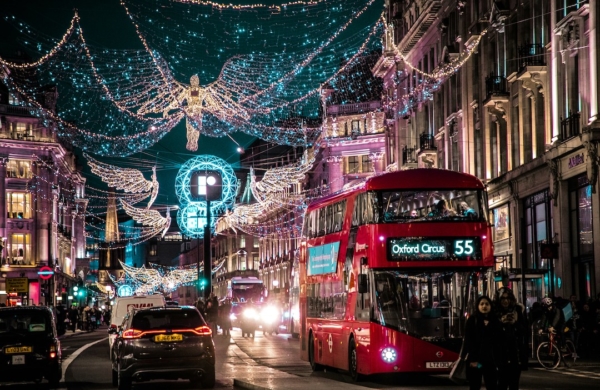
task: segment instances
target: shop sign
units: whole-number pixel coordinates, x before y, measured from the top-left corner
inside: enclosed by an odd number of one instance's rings
[[[6,278],[6,291],[9,293],[27,293],[28,291],[28,278],[23,277],[21,278]]]
[[[577,166],[585,163],[584,156],[583,152],[582,154],[578,154],[569,158],[568,163],[568,168],[571,169]]]

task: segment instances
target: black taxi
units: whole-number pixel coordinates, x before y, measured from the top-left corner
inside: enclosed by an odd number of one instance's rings
[[[54,315],[50,308],[39,306],[0,307],[0,382],[41,382],[44,378],[48,381],[51,387],[57,387],[62,376],[61,355],[60,343],[58,339]]]

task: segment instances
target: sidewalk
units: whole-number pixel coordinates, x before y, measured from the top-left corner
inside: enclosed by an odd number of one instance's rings
[[[323,378],[311,377],[302,377],[290,374],[268,367],[260,365],[245,353],[229,337],[215,336],[214,341],[217,355],[216,364],[217,381],[225,385],[254,390],[288,389],[293,390],[302,390],[309,389],[313,390],[324,389],[330,390],[355,389],[365,389],[363,387]]]

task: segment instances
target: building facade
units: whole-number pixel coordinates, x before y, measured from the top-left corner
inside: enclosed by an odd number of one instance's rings
[[[407,169],[417,164],[472,173],[488,184],[490,219],[494,226],[496,269],[505,273],[520,292],[524,285],[528,305],[550,293],[563,296],[574,294],[583,299],[600,293],[600,240],[594,239],[600,232],[598,213],[598,120],[598,7],[596,2],[563,0],[501,1],[389,0],[387,4],[386,29],[383,54],[374,68],[374,73],[384,79],[384,106],[392,147],[399,159],[391,162],[391,169]]]
[[[75,279],[76,259],[85,257],[85,211],[88,203],[85,197],[85,180],[77,169],[75,156],[67,147],[59,142],[56,130],[51,123],[44,122],[36,110],[27,106],[16,96],[1,88],[0,93],[0,234],[3,243],[0,259],[0,303],[15,305],[68,303],[62,301]],[[48,88],[45,94],[45,108],[53,110],[56,102],[57,93],[54,88]]]

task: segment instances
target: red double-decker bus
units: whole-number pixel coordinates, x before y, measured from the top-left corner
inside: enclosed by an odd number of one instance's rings
[[[487,200],[484,185],[475,176],[438,169],[415,169],[388,173],[366,179],[363,183],[310,204],[305,215],[300,261],[300,319],[301,357],[310,362],[314,371],[329,366],[349,371],[354,380],[363,375],[399,372],[448,372],[451,363],[457,359],[469,305],[494,282],[486,279],[494,262],[490,226],[487,219]]]

